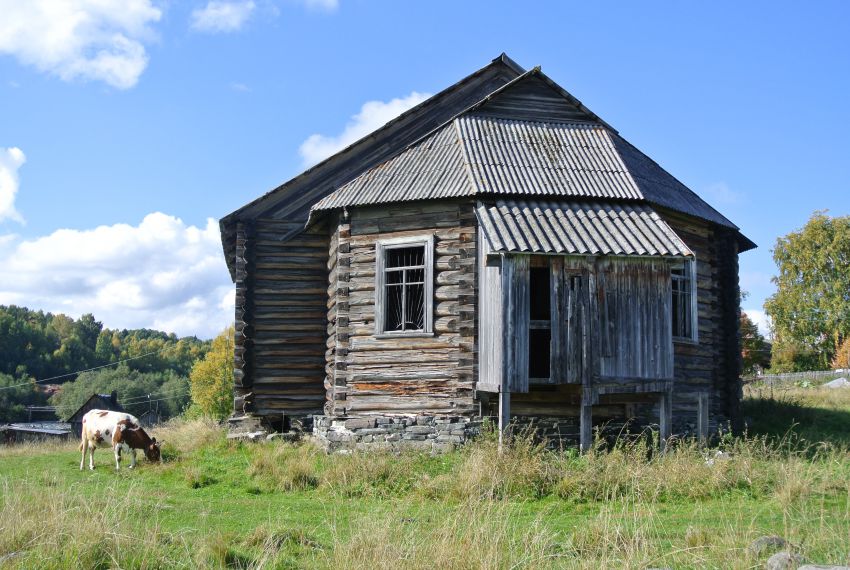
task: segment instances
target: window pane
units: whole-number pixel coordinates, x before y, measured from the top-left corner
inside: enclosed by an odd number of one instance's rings
[[[404,330],[424,330],[424,284],[417,285],[407,285],[405,288],[405,317]]]
[[[385,271],[385,283],[389,285],[390,284],[401,284],[403,281],[403,270],[397,270],[393,271]]]
[[[407,275],[406,279],[408,283],[424,283],[425,276],[425,272],[424,268],[422,269],[418,269],[406,270]]]
[[[391,248],[386,250],[385,255],[387,268],[399,267],[424,266],[424,246],[414,246],[412,247]]]
[[[530,320],[551,320],[550,305],[550,273],[548,267],[532,267],[529,272],[530,284]]]
[[[402,295],[403,287],[400,285],[387,285],[385,288],[385,316],[384,331],[395,331],[402,330]]]
[[[544,378],[548,379],[550,375],[550,360],[551,330],[547,329],[533,329],[529,331],[529,378]]]
[[[673,336],[683,338],[693,338],[692,306],[693,296],[692,261],[688,261],[683,266],[671,268],[671,283],[672,297],[671,302],[672,332]]]

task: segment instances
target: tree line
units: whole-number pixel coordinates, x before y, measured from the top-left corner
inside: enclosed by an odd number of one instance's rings
[[[89,313],[75,319],[62,315],[15,306],[0,306],[0,422],[26,420],[26,405],[54,404],[61,418],[67,417],[94,393],[109,393],[115,389],[131,414],[155,404],[164,418],[182,412],[189,404],[189,376],[194,364],[206,355],[212,343],[194,336],[182,337],[150,329],[121,330],[106,328]],[[43,387],[49,384],[59,384],[62,388],[51,396]],[[147,394],[159,401],[148,403]],[[79,374],[77,372],[99,367],[104,367]]]

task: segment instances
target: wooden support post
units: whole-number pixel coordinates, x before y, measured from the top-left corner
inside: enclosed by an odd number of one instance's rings
[[[592,425],[592,396],[591,391],[588,386],[584,386],[582,390],[582,398],[580,410],[580,451],[584,453],[590,450],[593,444]]]
[[[659,422],[659,427],[660,447],[663,452],[666,448],[668,441],[672,434],[672,390],[668,389],[663,392],[660,398],[659,405],[659,411],[660,415]]]
[[[698,439],[701,444],[707,443],[709,424],[708,420],[709,416],[709,394],[706,392],[698,392],[697,428]]]
[[[499,440],[499,450],[501,451],[510,422],[510,392],[504,389],[499,394],[499,416],[498,420]]]

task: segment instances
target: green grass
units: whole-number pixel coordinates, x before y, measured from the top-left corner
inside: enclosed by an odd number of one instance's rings
[[[850,448],[844,414],[850,413],[850,396],[813,389],[795,389],[778,395],[748,391],[745,407],[751,428],[746,439],[721,441],[726,456],[705,464],[715,452],[684,441],[662,457],[641,441],[581,455],[550,452],[523,438],[500,454],[491,436],[450,454],[360,454],[327,456],[310,445],[227,443],[220,428],[199,421],[174,424],[155,433],[166,442],[163,464],[140,462],[139,469],[114,472],[109,451],[98,451],[95,472],[78,470],[80,456],[73,445],[0,448],[0,568],[650,568],[760,568],[765,562],[748,554],[745,547],[758,535],[781,534],[814,563],[847,564],[850,533]]]

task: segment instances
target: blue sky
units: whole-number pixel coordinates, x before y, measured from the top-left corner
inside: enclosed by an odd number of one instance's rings
[[[504,51],[526,68],[536,65],[739,226],[760,248],[741,256],[741,284],[751,294],[744,305],[755,317],[773,288],[769,280],[775,271],[770,252],[777,237],[802,226],[815,209],[828,209],[832,215],[850,215],[850,104],[850,3],[722,2],[423,2],[364,0],[97,0],[0,0],[0,283],[0,301],[76,315],[91,311],[109,327],[149,326],[209,338],[232,318],[232,287],[219,249],[217,219],[298,173],[306,165],[479,68]]]

